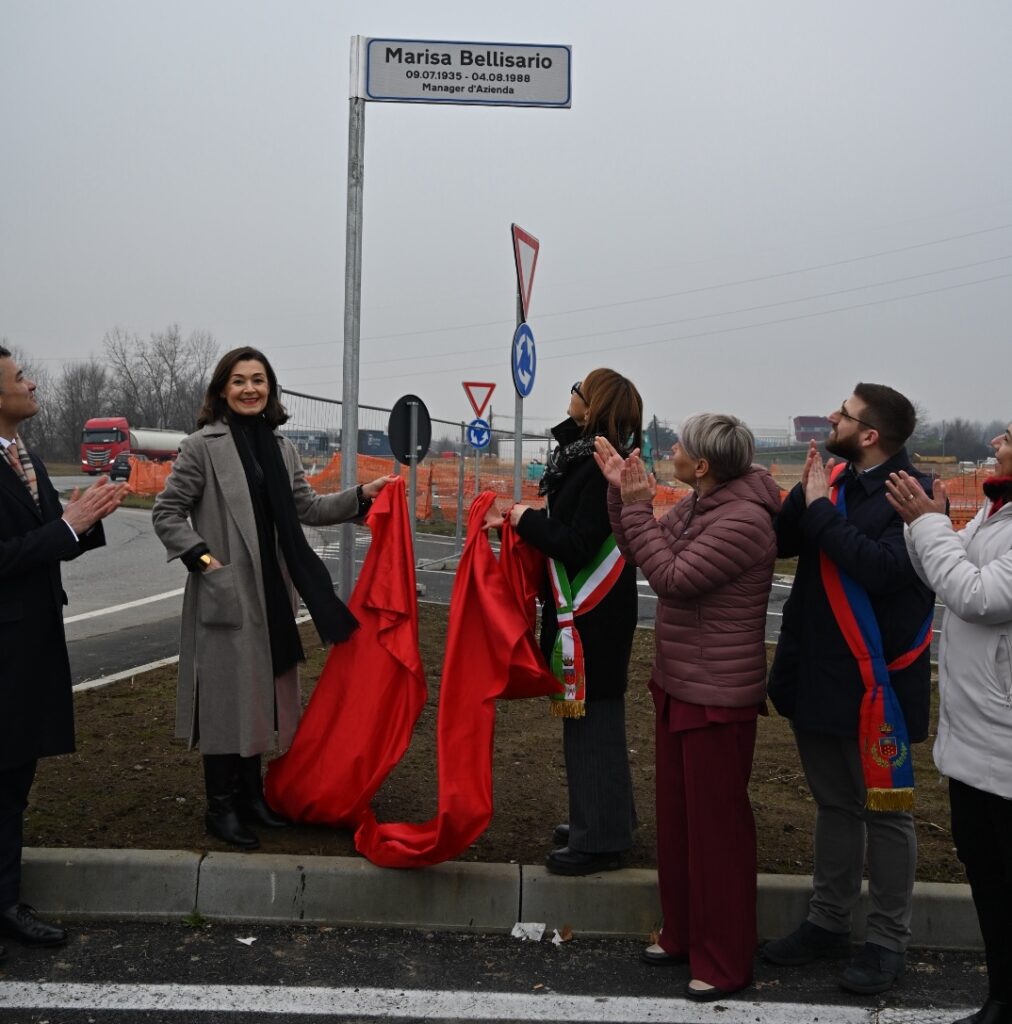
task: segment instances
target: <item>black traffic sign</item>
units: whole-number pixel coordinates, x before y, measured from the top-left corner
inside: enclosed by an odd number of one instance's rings
[[[431,420],[428,410],[420,398],[409,394],[398,399],[391,411],[388,426],[388,435],[391,449],[396,460],[404,465],[411,465],[411,417],[413,408],[417,408],[416,461],[421,461],[428,452],[431,440]]]

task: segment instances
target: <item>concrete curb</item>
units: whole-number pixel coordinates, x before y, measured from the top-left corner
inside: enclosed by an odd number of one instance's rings
[[[33,849],[24,850],[22,898],[46,915],[80,919],[179,920],[196,912],[207,919],[507,933],[517,921],[544,922],[550,931],[568,924],[576,934],[646,937],[659,923],[655,870],[627,869],[581,878],[555,877],[539,866],[451,862],[419,871],[383,869],[357,858],[176,851]],[[968,885],[922,882],[915,885],[911,945],[935,948],[981,950],[983,946]],[[803,876],[760,875],[758,881],[758,918],[760,939],[787,934],[805,917],[812,880]],[[853,938],[861,942],[868,895],[865,884]]]

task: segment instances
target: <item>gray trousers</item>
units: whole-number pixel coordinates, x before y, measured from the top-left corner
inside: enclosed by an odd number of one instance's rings
[[[570,848],[581,852],[600,853],[625,851],[632,846],[632,834],[637,825],[628,756],[625,726],[624,700],[620,698],[588,702],[584,719],[563,719],[563,742],[569,797]]]
[[[866,940],[896,952],[904,952],[908,943],[916,862],[916,835],[912,813],[904,812],[880,812],[865,809],[866,792],[857,740],[795,730],[796,741],[807,782],[818,807],[816,824],[813,890],[808,916],[809,922],[837,933],[850,932],[852,911],[859,899],[866,853],[868,866],[870,907],[867,919]]]

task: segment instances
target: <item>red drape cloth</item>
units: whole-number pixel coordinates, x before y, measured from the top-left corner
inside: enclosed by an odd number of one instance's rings
[[[390,482],[375,500],[366,520],[372,534],[372,541],[349,607],[361,625],[346,643],[334,645],[288,752],[270,764],[265,780],[265,793],[270,806],[294,821],[355,827],[363,817],[374,794],[407,749],[415,723],[426,700],[425,676],[419,655],[417,605],[404,480]]]
[[[535,641],[533,629],[533,598],[542,569],[538,560],[506,524],[503,532],[501,556],[498,562],[480,525],[496,496],[488,491],[474,500],[469,517],[467,542],[457,571],[452,594],[437,725],[439,798],[437,816],[424,823],[378,823],[370,808],[366,810],[355,837],[356,848],[376,865],[416,869],[457,857],[485,830],[492,816],[492,759],[496,699],[544,696],[558,689],[558,682],[549,671]]]

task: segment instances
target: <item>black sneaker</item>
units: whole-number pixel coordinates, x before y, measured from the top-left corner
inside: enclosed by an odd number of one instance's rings
[[[792,933],[780,939],[768,941],[761,949],[763,958],[772,963],[784,966],[793,966],[806,964],[820,958],[844,955],[850,948],[849,933],[838,933],[829,931],[806,920]]]
[[[891,988],[902,975],[905,967],[905,954],[887,949],[875,943],[867,942],[861,952],[844,971],[840,979],[841,986],[849,991],[861,994],[879,994]]]

